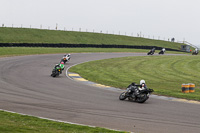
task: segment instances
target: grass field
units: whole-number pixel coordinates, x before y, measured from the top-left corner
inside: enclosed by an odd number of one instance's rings
[[[116,35],[95,33],[81,32],[69,31],[65,31],[45,30],[34,29],[22,28],[10,28],[0,27],[0,43],[58,43],[79,44],[97,44],[126,45],[149,46],[155,46],[169,48],[180,50],[182,44],[180,43],[174,43],[166,41],[149,39],[137,37],[133,37],[120,35]]]
[[[200,60],[199,56],[190,56],[184,55],[186,56],[156,56],[134,57],[127,57],[110,59],[94,61],[85,63],[72,67],[69,71],[78,73],[84,78],[88,80],[96,82],[102,84],[124,89],[132,82],[140,83],[138,82],[142,79],[145,79],[148,87],[155,90],[154,94],[163,95],[187,99],[200,100],[200,80],[199,82],[200,76]],[[184,83],[194,83],[196,86],[196,93],[189,93],[185,94],[181,92],[181,85]]]
[[[56,122],[52,121],[29,116],[16,114],[14,113],[10,113],[2,111],[0,111],[0,132],[3,133],[126,133],[122,131],[116,131],[110,130],[103,128],[96,127],[94,128],[86,126],[81,126],[72,124],[68,124],[61,122]]]

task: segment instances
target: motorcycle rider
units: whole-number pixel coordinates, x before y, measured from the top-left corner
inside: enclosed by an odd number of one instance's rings
[[[71,57],[71,54],[67,54],[67,57]]]
[[[151,50],[153,54],[155,52],[155,48],[154,48]]]
[[[65,58],[67,61],[70,60],[71,56],[71,54],[66,54],[63,56],[63,60]]]
[[[66,60],[67,62],[67,58],[66,55],[67,57],[66,53],[61,60],[61,61],[65,61]]]
[[[64,62],[59,63],[61,64],[56,64],[54,68],[55,70],[60,69],[61,69],[60,74],[61,74],[65,67],[64,64]]]
[[[155,51],[155,48],[153,48],[148,52],[148,56],[149,54],[153,55]]]
[[[147,88],[145,81],[146,80],[140,80],[140,89],[139,87],[140,90],[144,89],[148,89]]]
[[[198,53],[198,49],[197,48],[193,51],[196,53]]]
[[[64,66],[64,62],[61,62],[59,65],[62,71],[60,72],[61,74],[64,69],[66,67]]]
[[[59,64],[56,64],[54,68],[56,70],[61,68]]]
[[[163,54],[165,52],[165,48],[162,48]]]
[[[136,84],[134,82],[132,83],[127,87],[127,91],[130,91],[128,90],[133,91],[134,91],[136,86]]]
[[[68,62],[69,61],[71,57],[71,54],[68,54],[67,57]]]
[[[146,80],[140,80],[140,84],[138,88],[138,84],[137,86],[134,82],[130,84],[127,88],[127,91],[129,94],[134,93],[136,96],[139,92],[139,90],[146,89],[147,87],[145,81]]]

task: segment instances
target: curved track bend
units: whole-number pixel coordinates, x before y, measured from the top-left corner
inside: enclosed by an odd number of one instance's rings
[[[112,90],[106,90],[95,87],[89,86],[73,80],[69,80],[64,73],[60,76],[56,78],[52,78],[50,75],[54,65],[59,62],[62,56],[61,54],[54,54],[50,55],[42,55],[24,56],[0,58],[0,108],[3,109],[20,113],[37,116],[83,124],[120,130],[144,133],[175,133],[179,132],[184,133],[195,133],[200,132],[200,105],[154,99],[151,97],[146,103],[142,104],[126,101],[119,101],[118,97],[121,92]],[[120,53],[87,53],[83,54],[72,54],[72,58],[66,67],[82,62],[94,60],[128,56],[143,56],[147,54]]]

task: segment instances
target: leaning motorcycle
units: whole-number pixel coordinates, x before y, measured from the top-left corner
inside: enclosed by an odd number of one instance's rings
[[[164,51],[162,50],[157,54],[164,54]]]
[[[193,50],[192,55],[197,55],[198,53],[198,51],[194,51]]]
[[[164,54],[165,52],[165,48],[164,48],[157,54],[161,55],[159,54]]]
[[[60,62],[64,62],[64,64],[70,60],[70,57],[65,57],[63,58],[62,58]]]
[[[55,69],[52,70],[52,72],[51,76],[54,77],[59,76],[59,74],[60,74],[62,70],[61,71],[61,67],[57,66],[53,68]]]
[[[148,88],[143,88],[138,85],[137,87],[136,85],[136,90],[133,91],[129,89],[129,90],[126,91],[121,93],[119,97],[120,100],[126,100],[124,99],[128,98],[128,100],[133,101],[140,103],[144,103],[147,99],[148,101],[149,95],[155,90]]]
[[[155,48],[151,49],[147,54],[148,55],[153,55],[155,51]]]

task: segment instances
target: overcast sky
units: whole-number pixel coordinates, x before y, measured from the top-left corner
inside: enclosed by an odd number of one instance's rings
[[[200,0],[0,0],[0,26],[4,25],[10,27],[13,25],[15,27],[27,27],[40,28],[40,27],[48,29],[55,29],[57,23],[58,29],[63,30],[73,30],[77,31],[81,28],[82,31],[86,31],[92,32],[93,30],[96,32],[110,33],[126,35],[130,35],[137,36],[138,33],[147,38],[163,39],[167,40],[173,37],[175,38],[175,41],[182,41],[184,40],[189,42],[200,47]]]

